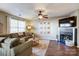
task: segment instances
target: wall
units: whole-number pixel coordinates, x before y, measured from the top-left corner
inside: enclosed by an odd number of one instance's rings
[[[72,16],[77,16],[77,27],[76,25],[77,31],[77,44],[78,46],[77,47],[79,48],[79,10],[77,10],[73,12],[69,15]]]
[[[7,32],[7,18],[5,14],[4,13],[0,13],[0,23],[4,24],[3,25],[3,32],[1,33],[0,34],[6,34]]]
[[[26,23],[26,32],[34,32],[35,29],[34,24],[32,20],[28,20],[27,18]],[[32,29],[28,29],[28,26],[32,27],[30,28]]]
[[[40,21],[39,20],[39,19],[32,21],[34,24],[35,29],[35,33],[40,34],[38,35],[44,39],[55,40],[57,39],[58,29],[58,19],[56,18],[52,18],[54,19],[49,19],[45,21]],[[47,29],[47,27],[50,27],[50,29]],[[49,22],[51,24],[47,24]],[[48,33],[49,30],[50,33]],[[46,24],[43,23],[45,22]]]
[[[10,29],[9,31],[10,27],[9,24],[10,26],[9,22],[9,18],[18,19],[16,20],[21,20],[25,21],[25,19],[17,16],[12,15],[2,11],[0,11],[0,23],[4,24],[3,25],[3,33],[0,33],[1,34],[5,34],[10,33]]]

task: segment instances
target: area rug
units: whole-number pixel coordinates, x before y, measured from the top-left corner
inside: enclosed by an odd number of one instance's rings
[[[32,56],[44,56],[48,47],[49,43],[49,40],[39,40],[39,45],[33,47],[32,50]]]

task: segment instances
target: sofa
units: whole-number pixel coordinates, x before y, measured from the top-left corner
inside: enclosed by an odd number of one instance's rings
[[[31,33],[23,32],[19,32],[21,33],[14,33],[2,35],[0,35],[0,56],[27,56],[32,54],[32,42],[33,38]],[[4,39],[1,39],[2,38]]]

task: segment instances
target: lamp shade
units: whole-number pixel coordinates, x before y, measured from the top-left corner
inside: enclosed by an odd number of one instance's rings
[[[32,27],[33,26],[29,25],[27,27],[28,30],[32,29]]]

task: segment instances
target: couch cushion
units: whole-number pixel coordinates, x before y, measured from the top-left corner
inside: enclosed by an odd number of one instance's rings
[[[7,45],[11,47],[9,48],[11,48],[19,44],[19,39],[15,38],[7,38],[4,42],[4,44],[8,44]]]
[[[19,37],[18,33],[13,33],[8,35],[10,36],[8,37],[13,38],[18,38]]]
[[[23,32],[19,32],[18,35],[23,35]]]
[[[27,37],[22,37],[21,39],[20,37],[20,42],[23,43],[25,42],[25,38]]]
[[[0,41],[1,41],[6,38],[4,37],[0,37]]]
[[[26,36],[25,32],[23,32],[23,36]]]
[[[3,43],[7,38],[8,37],[0,37],[0,43]]]
[[[17,39],[15,38],[8,38],[3,42],[7,44],[7,43],[10,44],[15,40]]]
[[[26,32],[25,35],[28,36],[32,36],[32,33]]]
[[[20,44],[21,44],[19,39],[14,40],[11,44],[11,48],[19,45]]]
[[[24,37],[23,32],[19,32],[18,35],[20,38]]]
[[[26,42],[29,38],[33,38],[30,36],[26,36],[25,39]]]

